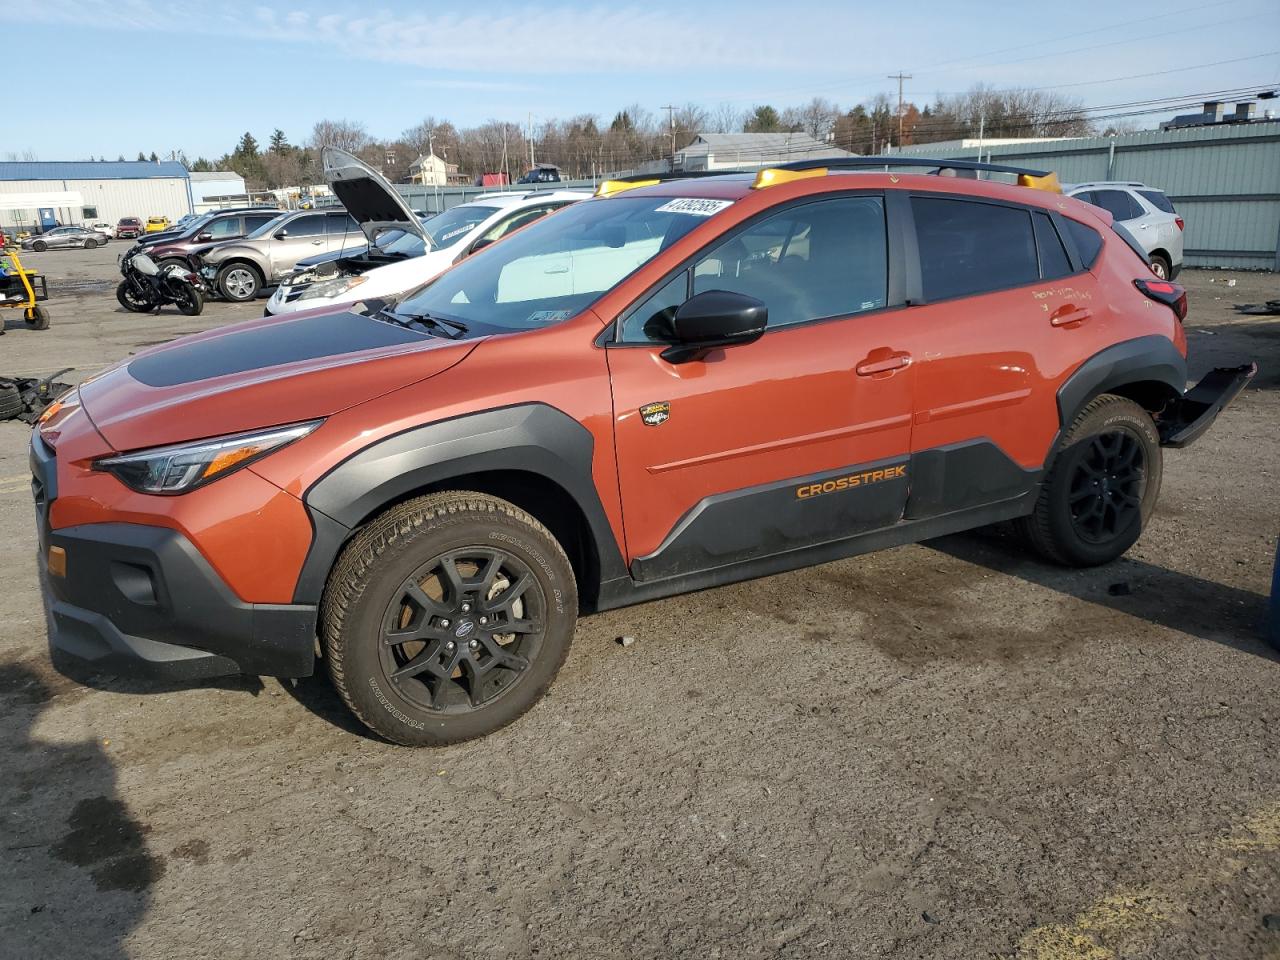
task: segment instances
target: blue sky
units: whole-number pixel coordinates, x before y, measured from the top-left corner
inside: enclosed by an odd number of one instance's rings
[[[0,159],[30,151],[43,161],[182,149],[190,158],[221,155],[247,129],[263,142],[276,126],[301,143],[319,118],[360,120],[376,138],[392,138],[430,114],[466,127],[494,117],[513,121],[591,113],[608,119],[619,107],[636,102],[657,113],[663,104],[797,105],[818,94],[846,106],[897,89],[889,74],[907,72],[906,98],[921,102],[980,83],[1055,88],[1095,106],[1245,87],[1280,86],[1280,4],[1273,0],[1170,0],[1159,19],[1147,21],[1152,5],[1079,0],[1062,19],[1059,6],[937,2],[783,2],[658,0],[608,6],[561,0],[430,5],[399,0],[302,0],[276,5],[253,0],[5,0],[5,47],[22,54],[16,78],[7,99],[37,121],[25,127],[10,120],[0,140]]]

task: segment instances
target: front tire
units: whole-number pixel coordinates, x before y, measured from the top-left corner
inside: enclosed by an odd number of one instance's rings
[[[45,252],[48,248],[47,243],[43,241],[36,241],[31,245],[34,252]]]
[[[84,241],[83,246],[84,249],[95,249],[98,245],[97,241],[93,239],[88,239]]]
[[[256,269],[249,264],[236,262],[229,264],[220,269],[217,278],[218,289],[224,298],[233,302],[245,302],[253,299],[262,285],[262,279]]]
[[[1087,403],[1068,429],[1042,488],[1033,514],[1018,521],[1018,529],[1031,546],[1048,560],[1067,566],[1086,567],[1104,564],[1119,557],[1137,542],[1158,498],[1162,475],[1162,453],[1153,419],[1138,403],[1120,396],[1104,394]]]
[[[142,298],[138,296],[127,280],[121,282],[117,287],[116,294],[118,302],[128,311],[138,313],[147,313],[155,308],[150,298]]]
[[[478,492],[445,492],[421,497],[389,510],[366,526],[345,548],[330,577],[321,608],[322,643],[332,682],[345,703],[366,726],[387,740],[407,746],[439,746],[487,735],[516,720],[541,698],[566,657],[576,623],[577,593],[573,570],[559,543],[541,523],[509,502]]]

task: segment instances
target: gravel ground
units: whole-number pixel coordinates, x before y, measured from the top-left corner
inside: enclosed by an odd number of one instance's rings
[[[6,588],[0,602],[0,956],[19,958],[155,958],[856,957],[1075,960],[1280,957],[1279,658],[1259,639],[1280,517],[1280,320],[1238,317],[1229,305],[1280,296],[1276,276],[1188,271],[1193,372],[1252,356],[1264,372],[1202,441],[1167,457],[1163,500],[1145,538],[1123,561],[1084,573],[1041,566],[998,531],[965,535],[592,617],[580,623],[574,649],[550,696],[524,719],[489,739],[439,751],[405,751],[362,736],[320,676],[297,683],[251,679],[162,688],[106,677],[81,686],[50,668],[39,599],[23,425],[0,423],[0,520]],[[112,298],[119,242],[102,249],[29,256],[51,279],[53,328],[36,334],[11,317],[0,345],[0,372],[27,374],[74,366],[77,379],[141,346],[260,313],[258,305],[211,304],[202,317],[125,315]]]

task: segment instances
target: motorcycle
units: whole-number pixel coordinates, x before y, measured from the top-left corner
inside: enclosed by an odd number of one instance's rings
[[[121,258],[121,272],[124,278],[117,288],[117,299],[127,311],[142,313],[157,311],[165,304],[174,303],[183,315],[196,316],[202,312],[207,288],[197,274],[176,263],[159,266],[146,254],[130,252]]]

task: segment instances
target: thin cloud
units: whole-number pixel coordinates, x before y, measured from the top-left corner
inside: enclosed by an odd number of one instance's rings
[[[682,11],[677,24],[669,11],[637,7],[583,9],[566,5],[493,9],[475,13],[403,13],[384,8],[354,13],[328,8],[275,9],[252,3],[225,3],[211,9],[207,4],[140,0],[10,0],[6,19],[11,23],[65,24],[104,30],[192,35],[320,46],[349,59],[395,63],[457,73],[626,73],[656,70],[702,72],[733,68],[773,70],[802,69],[818,54],[812,34],[801,44],[783,22],[762,31],[751,17],[728,18],[695,10]]]

